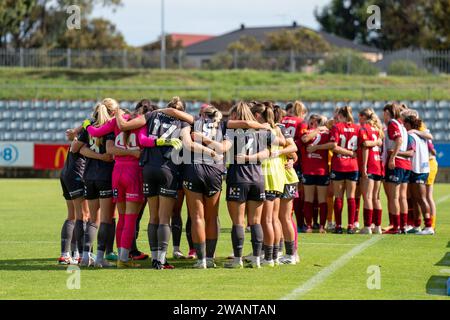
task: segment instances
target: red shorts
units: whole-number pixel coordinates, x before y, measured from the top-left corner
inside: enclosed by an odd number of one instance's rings
[[[143,193],[143,186],[142,169],[139,165],[137,161],[128,161],[126,162],[116,162],[113,171],[112,175],[112,179],[113,197],[114,203],[123,202],[144,202],[145,200]]]

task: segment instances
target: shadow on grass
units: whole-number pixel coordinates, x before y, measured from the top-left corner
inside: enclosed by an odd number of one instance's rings
[[[450,252],[447,252],[443,258],[438,262],[434,265],[439,266],[450,266]]]
[[[426,288],[426,293],[432,295],[447,296],[447,291],[446,287],[447,281],[449,277],[447,276],[431,276],[427,283]]]
[[[56,259],[52,258],[45,258],[41,259],[22,259],[0,260],[0,271],[59,271],[57,270],[63,271],[67,269],[68,265],[59,265]],[[177,260],[168,258],[169,263],[177,269],[192,269],[192,267],[197,260],[191,259],[179,259]],[[152,269],[151,265],[151,261],[152,260],[148,259],[143,261],[135,261],[141,265],[141,269]],[[228,259],[224,258],[217,258],[216,261],[217,266],[220,268],[224,265],[222,264]],[[98,271],[98,269],[94,268],[81,267],[82,270],[87,270]],[[117,270],[114,266],[111,270]],[[103,269],[106,271],[109,269]]]

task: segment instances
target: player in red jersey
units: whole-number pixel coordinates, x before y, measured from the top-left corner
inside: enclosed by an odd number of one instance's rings
[[[385,189],[388,202],[388,210],[394,227],[386,233],[395,234],[404,231],[408,214],[407,191],[411,167],[411,162],[409,158],[400,154],[408,151],[408,134],[401,120],[401,108],[397,103],[387,104],[384,108],[384,121],[387,127],[387,134],[385,137],[383,153],[383,159],[385,163]]]
[[[358,139],[359,146],[358,151],[358,160],[361,177],[360,186],[364,201],[364,227],[360,233],[365,234],[372,234],[372,221],[375,226],[373,232],[377,234],[382,234],[381,226],[382,210],[380,196],[381,182],[384,174],[383,165],[381,158],[381,152],[382,140],[384,136],[382,125],[379,119],[372,108],[366,108],[359,112],[359,121],[361,126]]]
[[[301,148],[301,137],[308,128],[307,122],[304,120],[307,115],[308,111],[304,104],[300,101],[296,101],[293,103],[289,103],[286,107],[287,116],[283,117],[282,123],[286,128],[288,134],[294,138],[294,141],[297,146],[298,150]],[[294,167],[297,173],[299,179],[298,190],[298,198],[294,198],[294,210],[296,217],[298,229],[303,229],[304,225],[304,193],[302,185],[302,179],[301,164],[302,162],[300,150],[298,151],[298,160]]]
[[[346,191],[348,208],[348,225],[347,234],[355,234],[354,226],[354,222],[356,210],[356,205],[355,196],[357,184],[359,177],[359,172],[356,152],[358,145],[358,137],[359,125],[355,124],[352,115],[352,108],[347,105],[339,109],[337,116],[337,122],[332,128],[330,132],[330,140],[332,143],[333,152],[331,178],[333,182],[333,189],[335,197],[334,208],[336,222],[336,226],[334,233],[342,234],[342,219],[343,199],[344,193]]]
[[[327,191],[330,180],[329,176],[328,153],[328,148],[322,147],[329,142],[330,136],[329,130],[325,126],[327,119],[319,115],[313,114],[309,120],[309,129],[302,137],[302,145],[303,161],[302,165],[303,171],[303,181],[305,196],[305,217],[307,228],[306,233],[312,233],[312,226],[313,204],[316,192],[319,206],[320,216],[320,233],[326,233],[325,226],[328,212],[327,195]]]

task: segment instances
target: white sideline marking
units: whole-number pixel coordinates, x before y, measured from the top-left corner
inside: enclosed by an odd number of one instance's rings
[[[441,198],[436,201],[436,205],[444,202],[450,198],[450,194]]]
[[[295,289],[290,293],[279,300],[292,300],[304,295],[326,280],[329,276],[342,267],[350,260],[355,256],[382,239],[382,236],[373,236],[372,238],[356,246],[336,260],[330,265],[322,270],[311,278],[305,283]]]

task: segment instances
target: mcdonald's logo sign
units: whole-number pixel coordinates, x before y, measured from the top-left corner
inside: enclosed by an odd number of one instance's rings
[[[67,157],[69,146],[65,145],[35,144],[34,149],[34,169],[39,170],[54,170],[63,169],[65,161]]]

